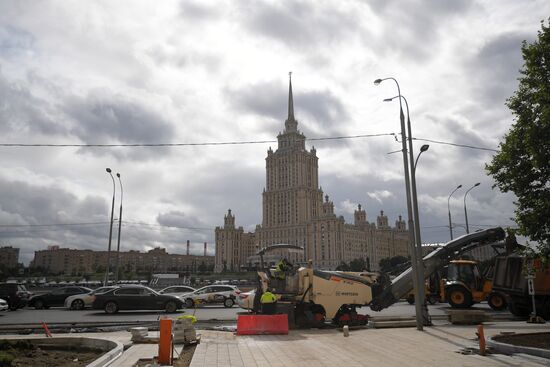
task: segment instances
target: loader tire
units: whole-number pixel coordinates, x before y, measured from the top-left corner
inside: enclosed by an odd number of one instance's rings
[[[447,293],[448,295],[448,301],[450,305],[454,308],[469,308],[472,304],[472,298],[471,294],[467,290],[462,287],[458,286],[453,286],[455,287],[451,287]]]
[[[517,317],[526,317],[530,315],[531,311],[530,309],[522,305],[517,303],[518,302],[511,301],[508,305],[509,310],[512,314],[513,315]]]
[[[543,305],[541,312],[542,316],[546,321],[550,321],[550,298],[547,298]]]
[[[492,309],[496,311],[501,311],[505,309],[506,309],[507,304],[503,294],[494,292],[490,294],[487,302]]]
[[[411,294],[407,296],[406,301],[411,305],[415,303],[415,298],[413,294]]]

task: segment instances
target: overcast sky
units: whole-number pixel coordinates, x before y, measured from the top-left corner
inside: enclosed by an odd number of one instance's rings
[[[381,102],[397,94],[396,84],[389,80],[376,87],[372,80],[392,76],[399,81],[403,95],[408,99],[414,138],[496,149],[514,120],[504,102],[515,91],[522,61],[520,49],[522,40],[534,41],[541,21],[550,15],[550,2],[506,0],[482,1],[449,0],[415,1],[156,1],[3,1],[0,5],[0,144],[110,144],[191,143],[274,140],[283,127],[287,112],[288,72],[292,70],[296,117],[301,131],[309,138],[400,132],[398,102]],[[34,252],[53,244],[72,248],[106,250],[113,188],[105,167],[121,173],[124,189],[121,249],[147,250],[161,245],[171,253],[185,253],[185,240],[191,240],[193,253],[202,253],[202,242],[208,241],[210,255],[214,252],[214,226],[223,225],[223,215],[231,208],[238,224],[251,232],[261,221],[261,194],[265,184],[265,160],[267,149],[277,143],[239,145],[162,147],[0,147],[0,244],[21,247],[20,260],[28,264]],[[417,179],[423,243],[448,241],[447,197],[458,184],[464,185],[449,201],[456,235],[464,234],[464,192],[477,182],[482,183],[466,197],[471,231],[491,225],[513,226],[514,196],[500,193],[483,169],[495,152],[432,143],[419,161]],[[306,142],[317,149],[321,187],[335,203],[335,211],[351,222],[357,204],[362,204],[372,222],[383,209],[392,224],[400,214],[406,215],[402,154],[386,154],[401,148],[393,136],[367,138]],[[118,181],[114,218],[120,206]],[[415,141],[415,153],[425,141]]]

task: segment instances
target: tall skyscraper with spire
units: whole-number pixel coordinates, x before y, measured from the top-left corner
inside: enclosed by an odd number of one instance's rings
[[[315,148],[307,149],[305,143],[306,138],[298,129],[298,122],[295,117],[291,73],[289,75],[288,115],[284,125],[284,131],[277,136],[278,145],[276,150],[268,149],[266,160],[266,184],[262,196],[263,221],[261,225],[257,225],[254,233],[245,233],[242,227],[235,228],[235,216],[228,210],[223,227],[216,227],[216,271],[238,270],[244,267],[252,267],[257,260],[253,256],[259,249],[273,244],[284,243],[297,245],[304,248],[304,254],[278,254],[296,262],[305,262],[310,258],[316,266],[332,270],[341,263],[360,258],[365,259],[372,269],[376,269],[379,259],[398,255],[408,256],[408,238],[404,222],[400,217],[395,228],[389,227],[387,217],[382,214],[378,218],[378,225],[367,222],[366,213],[359,205],[356,211],[354,225],[346,224],[342,216],[337,217],[334,212],[334,205],[327,194],[323,199],[323,192],[319,185],[318,174],[318,159]]]

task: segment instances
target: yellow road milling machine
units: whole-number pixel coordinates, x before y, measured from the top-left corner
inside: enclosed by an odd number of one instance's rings
[[[278,297],[277,312],[289,314],[290,327],[319,326],[328,320],[337,325],[363,325],[367,323],[367,317],[357,313],[356,309],[367,305],[374,311],[380,311],[390,306],[406,295],[413,286],[412,269],[408,268],[391,282],[385,274],[374,272],[355,272],[327,271],[315,269],[310,265],[296,269],[263,269],[263,256],[267,253],[280,253],[282,258],[287,252],[302,252],[303,248],[292,245],[280,244],[267,247],[257,252],[261,260],[261,267],[258,273],[258,283],[254,300],[254,311],[261,312],[260,297],[268,289]],[[422,258],[426,278],[464,252],[478,246],[486,245],[501,241],[506,237],[503,228],[497,227],[465,235],[451,241]]]

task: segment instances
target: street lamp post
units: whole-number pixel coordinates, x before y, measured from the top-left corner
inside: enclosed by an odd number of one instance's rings
[[[416,249],[417,251],[418,273],[420,288],[419,290],[420,298],[418,302],[421,303],[422,309],[423,325],[431,325],[430,317],[428,311],[426,300],[425,287],[425,278],[421,237],[418,204],[417,200],[416,179],[416,172],[417,164],[421,154],[429,149],[429,145],[426,144],[421,146],[420,151],[412,167],[412,179],[413,199],[413,203],[415,219]],[[410,130],[409,130],[409,143],[412,148],[412,136]],[[410,119],[409,121],[409,129],[410,129]],[[411,165],[413,163],[411,157]]]
[[[469,234],[469,229],[467,212],[466,205],[466,197],[469,192],[476,187],[480,185],[479,181],[478,183],[477,183],[469,189],[466,192],[464,196],[464,209],[465,215],[466,229],[466,233]]]
[[[111,172],[112,172],[110,168],[106,168],[106,172],[110,174],[113,184],[113,192],[112,205],[111,212],[110,227],[109,236],[108,247],[107,258],[106,271],[104,281],[104,286],[108,285],[110,266],[110,256],[112,239],[113,219],[114,212],[115,194],[115,183],[114,178]]]
[[[116,174],[120,184],[120,202],[119,221],[118,236],[117,245],[117,249],[115,263],[115,284],[117,284],[119,279],[118,280],[119,270],[119,257],[120,247],[121,229],[122,211],[123,189],[120,172]]]
[[[422,319],[423,325],[430,325],[427,307],[425,301],[425,281],[422,246],[417,195],[416,180],[416,164],[414,157],[412,138],[412,130],[408,102],[402,94],[388,99],[384,99],[384,101],[391,101],[394,99],[399,97],[404,100],[407,112],[407,125],[409,149],[409,158],[411,173],[411,189],[414,226],[415,244],[417,267],[417,283],[419,286],[418,295],[416,303],[420,303],[422,310]],[[429,148],[429,145],[423,145],[420,153],[416,161],[417,161],[420,155]]]
[[[415,299],[418,300],[420,299],[418,280],[418,263],[416,258],[415,239],[412,207],[411,200],[411,194],[409,170],[409,164],[407,158],[407,154],[406,137],[404,115],[402,107],[401,98],[399,98],[400,114],[400,120],[402,140],[402,148],[406,193],[408,218],[409,234],[409,238],[411,246],[411,263],[412,267],[413,283],[415,291]],[[417,330],[423,330],[422,313],[420,302],[415,302],[416,320]],[[377,79],[373,83],[377,85],[386,80],[392,80],[396,83],[398,90],[398,96],[401,97],[400,86],[396,79],[392,77],[387,77],[389,78]]]
[[[448,215],[449,223],[450,235],[450,239],[453,240],[453,236],[452,225],[450,207],[450,199],[453,194],[459,189],[463,186],[460,184],[452,191],[448,198]]]

